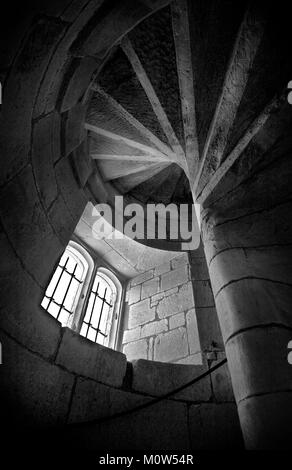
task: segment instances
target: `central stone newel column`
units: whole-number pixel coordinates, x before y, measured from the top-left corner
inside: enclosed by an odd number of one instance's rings
[[[292,248],[288,243],[288,239],[291,234],[291,203],[284,203],[278,207],[255,212],[242,207],[246,213],[240,217],[228,217],[222,211],[208,210],[203,216],[202,233],[211,282],[223,337],[243,434],[247,449],[273,449],[288,448],[292,435],[292,367],[288,362],[288,343],[292,338],[292,274]]]

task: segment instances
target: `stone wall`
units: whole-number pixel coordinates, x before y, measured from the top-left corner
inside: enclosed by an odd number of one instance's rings
[[[189,253],[185,253],[167,263],[150,270],[132,279],[127,286],[123,343],[123,350],[129,360],[141,358],[166,362],[193,364],[202,364],[203,359],[211,360],[215,357],[212,353],[224,353],[224,346],[219,324],[205,256],[202,244],[199,249]]]
[[[193,289],[191,278],[191,272],[188,254],[184,253],[171,261],[148,271],[132,279],[127,286],[123,343],[123,351],[129,360],[140,358],[165,362],[170,362],[190,364],[202,364],[201,351],[196,318]]]
[[[67,424],[106,416],[150,399],[136,390],[139,365],[133,365],[133,380],[129,380],[127,372],[130,368],[123,354],[103,349],[66,329],[61,329],[59,323],[40,308],[43,292],[59,257],[70,238],[88,200],[87,186],[93,176],[87,160],[85,137],[82,125],[84,116],[83,99],[92,77],[102,63],[109,49],[130,29],[152,11],[168,2],[127,2],[126,10],[120,2],[112,2],[108,8],[99,13],[102,2],[65,1],[39,3],[35,10],[27,8],[20,23],[13,14],[8,45],[1,50],[1,78],[4,84],[3,103],[1,110],[1,153],[0,243],[2,258],[0,275],[2,285],[0,338],[3,354],[3,363],[0,367],[1,392],[0,407],[1,421],[7,441],[11,438],[13,453],[22,443],[26,452],[36,441],[31,439],[27,428],[34,428],[43,445],[47,445],[41,429],[51,427],[55,436],[59,425],[63,430],[63,438],[69,437],[67,449],[64,439],[59,442],[66,450],[83,446],[95,450],[99,447],[126,449],[134,446],[142,450],[159,449],[233,448],[242,445],[236,409],[231,392],[222,391],[219,380],[205,390],[205,395],[192,399],[168,400],[130,417],[73,431]],[[174,365],[183,369],[183,375],[191,373],[188,365]],[[153,429],[160,440],[153,440]],[[92,17],[96,26],[92,30]],[[168,377],[179,375],[176,371]]]

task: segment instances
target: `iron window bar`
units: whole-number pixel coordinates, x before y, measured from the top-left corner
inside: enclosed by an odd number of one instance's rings
[[[111,309],[112,305],[112,304],[106,300],[106,296],[107,288],[105,288],[104,296],[102,297],[99,293],[99,287],[100,283],[99,281],[95,292],[92,288],[91,292],[94,296],[94,300],[92,306],[90,316],[88,322],[84,321],[84,322],[87,326],[86,334],[85,337],[88,337],[89,328],[92,328],[95,332],[95,338],[94,342],[96,342],[97,338],[97,337],[99,333],[106,338],[108,335],[104,333],[104,332],[99,329],[100,325],[104,307],[104,304],[107,304]],[[94,327],[91,323],[95,307],[96,301],[97,298],[101,300],[102,301],[102,305],[100,310],[97,328]]]
[[[64,304],[70,288],[73,279],[75,279],[81,285],[83,281],[78,278],[75,274],[76,270],[78,266],[78,263],[76,262],[74,267],[73,272],[72,272],[67,269],[67,265],[69,260],[69,256],[68,256],[64,265],[62,267],[59,263],[59,268],[60,266],[61,270],[59,277],[56,283],[51,296],[49,296],[45,294],[45,297],[50,300],[49,301],[48,305],[45,310],[49,310],[49,308],[52,302],[59,307],[58,313],[56,317],[57,321],[59,317],[62,310],[64,310],[71,315],[73,312],[67,309]],[[62,278],[64,274],[65,271],[70,277],[70,279],[61,303],[57,302],[54,298],[56,292]]]

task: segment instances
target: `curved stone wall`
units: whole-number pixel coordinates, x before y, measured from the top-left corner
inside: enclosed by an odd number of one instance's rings
[[[14,41],[9,41],[1,72],[4,91],[1,113],[1,185],[0,208],[1,220],[0,233],[2,261],[1,266],[2,289],[1,302],[1,340],[3,351],[3,364],[1,368],[1,415],[9,437],[9,428],[16,439],[16,427],[22,435],[24,427],[43,427],[61,425],[73,420],[93,418],[104,412],[112,413],[142,400],[133,390],[127,391],[126,359],[124,355],[93,345],[66,329],[60,329],[59,323],[39,307],[44,290],[62,251],[67,244],[88,200],[86,185],[92,169],[87,157],[86,138],[82,125],[84,117],[86,92],[92,76],[99,70],[109,50],[121,36],[152,12],[168,3],[167,1],[151,1],[107,2],[97,1],[71,2],[66,1],[40,4],[36,10],[26,11],[23,21],[14,25],[11,30]],[[124,439],[115,441],[122,449],[133,443],[132,436],[133,428],[140,432],[135,445],[144,449],[152,446],[153,426],[157,428],[160,440],[156,445],[163,449],[173,447],[189,448],[195,436],[200,436],[197,446],[218,445],[218,435],[223,436],[219,446],[224,447],[241,443],[235,407],[229,391],[223,398],[219,380],[217,398],[210,394],[209,387],[197,401],[207,401],[206,407],[193,406],[186,401],[168,401],[144,412],[134,422],[122,421],[117,431]],[[90,431],[91,440],[82,439],[82,433],[77,429],[76,441],[95,447],[98,429],[95,435]],[[112,427],[103,427],[104,445],[109,443]],[[197,418],[199,412],[206,432],[201,433]],[[219,422],[227,425],[224,433],[217,428]],[[187,427],[191,415],[195,418],[193,427]],[[145,387],[138,382],[139,391]]]

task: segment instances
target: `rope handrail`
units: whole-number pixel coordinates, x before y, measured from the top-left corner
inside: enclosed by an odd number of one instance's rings
[[[151,401],[137,406],[127,410],[104,417],[75,423],[68,423],[67,426],[73,426],[79,427],[83,426],[99,424],[107,421],[125,416],[137,412],[154,405],[162,401],[167,399],[172,396],[193,385],[209,375],[222,366],[227,363],[227,359],[225,358],[207,371],[188,382],[167,393],[155,398]],[[149,396],[154,397],[151,395],[144,394],[145,397]]]

